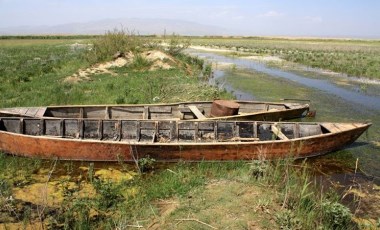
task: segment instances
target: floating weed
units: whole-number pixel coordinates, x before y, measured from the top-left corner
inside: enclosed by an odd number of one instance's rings
[[[127,172],[129,173],[123,172],[122,172],[119,170],[111,168],[107,169],[100,169],[96,171],[95,170],[94,177],[99,179],[103,181],[109,181],[115,183],[123,183],[121,182],[132,180],[136,174],[137,173],[131,172]]]
[[[38,205],[45,206],[55,207],[59,207],[62,202],[64,198],[64,191],[61,183],[57,181],[42,183],[36,183],[26,186],[22,188],[14,188],[13,193],[14,198],[20,200]],[[72,182],[66,185],[68,189],[72,189],[76,184]]]

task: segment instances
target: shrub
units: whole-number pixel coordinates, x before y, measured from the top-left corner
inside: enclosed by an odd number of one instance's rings
[[[293,230],[302,229],[301,221],[299,220],[293,212],[287,209],[284,209],[286,210],[280,212],[275,215],[275,220],[277,224],[278,224],[280,229],[289,230]]]
[[[262,160],[253,160],[250,164],[250,171],[251,175],[255,177],[256,179],[265,175],[266,171],[267,172],[269,168],[269,164]]]
[[[190,40],[188,39],[183,39],[178,35],[173,34],[169,42],[167,52],[172,55],[175,56],[180,55],[184,49],[188,48],[190,45]]]
[[[124,30],[124,29],[119,30],[115,28],[113,31],[109,31],[104,35],[99,37],[93,41],[93,45],[85,54],[85,58],[91,63],[96,63],[102,61],[111,60],[116,53],[120,53],[135,52],[133,53],[140,51],[143,47],[144,42],[141,38],[133,33]]]
[[[145,172],[153,169],[154,167],[154,163],[157,161],[149,156],[142,158],[138,160],[138,164],[140,172]]]
[[[323,218],[322,218],[325,225],[332,229],[348,229],[350,225],[351,221],[351,215],[350,210],[346,207],[339,203],[327,201],[321,204]]]

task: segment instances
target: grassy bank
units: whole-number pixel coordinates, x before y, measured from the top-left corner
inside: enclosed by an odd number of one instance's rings
[[[91,40],[40,40],[26,40],[0,40],[0,82],[0,107],[54,105],[61,104],[142,103],[152,103],[154,97],[156,102],[162,102],[188,100],[208,100],[218,97],[226,97],[227,95],[199,81],[198,77],[201,71],[199,64],[193,65],[195,60],[179,55],[176,62],[168,69],[162,69],[158,68],[154,71],[147,71],[153,63],[145,62],[143,58],[133,60],[133,65],[120,68],[112,68],[107,72],[92,74],[78,84],[66,81],[67,77],[77,74],[79,69],[83,70],[98,63],[112,60],[112,55],[117,51],[119,47],[100,52],[88,52],[92,47],[87,45]],[[158,47],[146,47],[132,52],[141,52],[151,49],[158,49]],[[139,45],[139,42],[131,45]],[[127,53],[134,47],[130,47]]]
[[[376,79],[380,79],[380,70],[378,67],[380,64],[380,42],[377,40],[359,40],[337,39],[303,39],[269,38],[223,38],[218,37],[214,38],[196,38],[192,39],[192,44],[220,48],[231,49],[234,51],[243,51],[251,55],[268,56],[276,56],[291,62],[299,63],[307,66],[319,68],[347,74],[351,76],[371,78]]]
[[[183,163],[158,165],[151,159],[141,160],[139,167],[147,169],[142,173],[136,166],[122,162],[108,163],[47,161],[15,157],[0,153],[0,228],[92,229],[127,229],[131,228],[174,229],[197,229],[220,228],[243,229],[252,228],[271,229],[275,228],[290,229],[348,229],[355,228],[349,209],[338,203],[338,198],[333,191],[324,193],[317,183],[311,179],[307,165],[300,162],[288,161],[268,162],[264,161],[213,163]],[[137,103],[168,102],[192,100],[210,100],[214,98],[230,98],[230,95],[206,84],[202,79],[201,61],[181,55],[180,41],[173,41],[168,48],[160,48],[153,42],[134,40],[140,38],[124,34],[110,34],[103,39],[83,42],[75,40],[34,41],[5,40],[7,45],[0,45],[0,79],[3,83],[0,87],[1,94],[0,107],[64,104]],[[112,65],[115,53],[126,61],[125,65],[100,68],[100,64]],[[148,59],[149,53],[153,50],[163,56],[160,62]]]
[[[58,229],[116,229],[142,228],[163,229],[206,229],[210,228],[221,229],[227,228],[236,229],[244,229],[255,227],[262,229],[317,229],[354,229],[355,225],[352,221],[349,209],[338,203],[338,198],[333,191],[322,194],[315,183],[310,178],[308,166],[300,162],[286,161],[268,162],[262,161],[214,163],[182,163],[166,165],[152,165],[157,168],[140,175],[135,171],[133,165],[127,165],[121,162],[113,164],[59,162],[17,158],[1,155],[1,197],[2,207],[0,216],[4,226],[9,228],[30,226]],[[21,164],[24,170],[16,170]]]

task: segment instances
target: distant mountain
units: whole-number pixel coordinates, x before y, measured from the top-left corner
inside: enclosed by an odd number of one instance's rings
[[[151,34],[161,35],[165,33],[170,34],[174,33],[182,35],[223,35],[227,34],[226,30],[220,27],[201,24],[187,21],[166,19],[148,19],[126,18],[120,18],[118,19],[108,19],[83,23],[73,23],[50,26],[22,26],[16,27],[0,28],[0,35],[43,35],[54,34],[75,35],[79,34],[83,35],[92,34],[103,34],[107,31],[117,28],[118,29],[124,28],[125,30],[132,31],[141,35],[153,35]]]

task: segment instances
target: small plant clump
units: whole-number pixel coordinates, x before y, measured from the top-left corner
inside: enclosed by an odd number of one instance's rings
[[[322,214],[322,219],[326,226],[327,226],[332,229],[348,229],[351,223],[351,219],[352,215],[349,209],[341,204],[336,202],[326,201],[321,204]]]
[[[138,166],[141,173],[146,172],[151,170],[154,169],[154,165],[156,161],[153,157],[152,159],[149,155],[143,158],[138,159]]]
[[[299,230],[303,229],[301,223],[300,219],[296,217],[294,213],[290,210],[286,209],[285,210],[278,212],[280,213],[275,214],[276,220],[277,225],[278,223],[279,229],[286,230]]]
[[[260,177],[263,177],[267,172],[269,168],[269,164],[263,160],[253,160],[250,164],[250,170],[252,175],[257,179]]]

